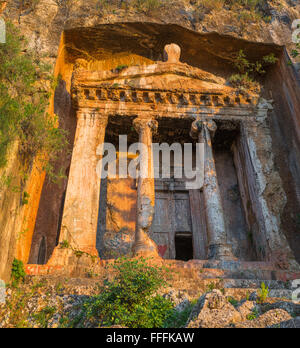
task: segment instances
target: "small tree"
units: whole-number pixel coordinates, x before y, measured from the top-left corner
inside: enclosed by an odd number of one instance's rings
[[[229,79],[229,81],[233,87],[241,88],[239,90],[245,90],[243,89],[259,91],[259,84],[256,80],[258,76],[264,75],[266,73],[265,68],[274,64],[278,61],[278,58],[272,53],[268,55],[264,56],[259,60],[254,62],[250,62],[242,49],[235,54],[233,64],[238,72],[237,74],[233,74]]]
[[[20,283],[20,282],[24,282],[26,275],[24,268],[24,265],[22,261],[15,259],[14,259],[12,264],[11,279],[12,282],[11,283],[13,287],[17,287]]]
[[[132,260],[125,258],[120,258],[110,267],[109,271],[114,273],[115,277],[111,280],[106,279],[100,289],[100,293],[96,296],[86,302],[84,306],[86,318],[93,321],[98,327],[117,325],[124,326],[130,328],[151,328],[162,327],[167,317],[169,316],[173,306],[172,302],[157,294],[158,290],[166,285],[164,278],[165,272],[164,268],[150,266],[145,259]]]

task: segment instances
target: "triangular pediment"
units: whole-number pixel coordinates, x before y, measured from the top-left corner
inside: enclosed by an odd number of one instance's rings
[[[123,67],[118,69],[107,71],[93,71],[79,70],[75,72],[73,77],[74,85],[79,85],[82,87],[111,87],[132,88],[152,90],[170,90],[196,92],[216,93],[223,92],[230,93],[233,89],[225,85],[225,80],[210,73],[183,63],[159,62],[155,64],[144,66],[139,66]]]
[[[180,47],[174,44],[165,46],[167,57],[166,62],[159,62],[147,65],[121,66],[115,69],[104,71],[91,71],[78,63],[75,67],[72,82],[72,97],[77,107],[112,110],[117,108],[119,113],[131,112],[136,113],[137,107],[143,105],[143,110],[162,112],[160,113],[182,112],[184,108],[186,113],[205,111],[207,107],[214,107],[219,109],[206,111],[211,113],[220,112],[220,109],[234,106],[243,108],[247,107],[251,108],[257,104],[257,96],[250,93],[245,94],[227,85],[225,79],[203,70],[180,62]]]

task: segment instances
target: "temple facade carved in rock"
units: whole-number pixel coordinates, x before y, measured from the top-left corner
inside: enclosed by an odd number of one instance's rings
[[[85,62],[78,60],[72,76],[72,101],[76,110],[77,124],[69,176],[57,245],[48,263],[52,266],[74,264],[74,250],[103,259],[113,258],[122,255],[140,255],[148,257],[183,260],[193,260],[272,261],[287,269],[296,263],[287,241],[280,231],[280,217],[272,215],[263,196],[266,184],[263,169],[257,151],[262,151],[261,137],[269,137],[266,121],[272,103],[251,92],[242,92],[227,85],[224,79],[202,70],[180,62],[180,47],[174,44],[165,46],[166,61],[148,65],[122,67],[108,71],[88,71]],[[204,147],[204,176],[201,188],[189,189],[185,178],[178,179],[174,175],[177,163],[174,155],[171,161],[172,173],[169,178],[154,178],[153,147],[152,143],[202,143]],[[118,148],[118,136],[126,134],[130,143],[139,142],[146,146],[149,156],[140,160],[140,170],[146,169],[148,175],[137,179],[118,176],[101,179],[97,173],[100,156],[97,150],[103,142],[110,142]],[[118,159],[123,155],[119,148]],[[68,245],[69,249],[61,246]]]

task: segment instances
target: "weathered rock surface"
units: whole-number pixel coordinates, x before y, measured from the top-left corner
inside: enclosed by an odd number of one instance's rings
[[[90,321],[80,321],[84,302],[100,292],[98,285],[102,283],[103,277],[87,278],[72,278],[68,279],[63,277],[44,276],[42,277],[28,277],[24,283],[18,289],[12,288],[7,288],[6,305],[0,304],[0,328],[19,327],[46,327],[53,328],[69,326],[73,327],[79,324],[85,327],[95,327],[97,323]],[[177,281],[173,281],[170,288],[162,290],[161,294],[172,301],[178,313],[188,309],[197,298],[199,300],[192,310],[186,328],[229,328],[233,327],[250,328],[281,327],[299,327],[299,318],[300,304],[296,304],[286,300],[268,298],[263,305],[246,299],[244,289],[229,289],[215,290],[208,292],[199,285],[199,291],[195,292],[195,286],[187,286],[187,290],[182,290],[180,285]]]
[[[262,13],[271,18],[258,18],[227,8],[201,8],[197,1],[176,1],[170,6],[166,5],[157,10],[152,11],[130,7],[126,10],[120,9],[113,11],[98,9],[96,0],[87,0],[59,2],[54,0],[40,0],[33,6],[21,6],[19,1],[13,0],[8,3],[4,13],[5,18],[9,18],[21,31],[28,40],[28,49],[35,51],[41,59],[57,67],[63,78],[59,92],[60,103],[56,103],[56,111],[61,120],[72,123],[69,89],[73,65],[81,58],[89,68],[108,70],[117,66],[120,60],[118,55],[125,48],[130,52],[134,52],[149,61],[161,59],[162,47],[166,40],[177,40],[185,45],[185,55],[183,59],[192,65],[196,62],[210,71],[214,70],[225,79],[232,67],[233,53],[244,47],[252,54],[251,59],[256,59],[255,53],[262,55],[268,53],[269,47],[261,45],[256,51],[256,44],[234,41],[233,38],[242,38],[256,42],[283,44],[291,45],[291,23],[293,19],[300,17],[300,5],[296,2],[282,1],[280,6],[274,1],[267,1]],[[262,202],[267,204],[270,211],[269,230],[266,238],[270,244],[268,250],[262,250],[266,256],[282,269],[289,268],[288,260],[278,250],[282,249],[282,239],[277,239],[280,222],[279,218],[285,206],[286,198],[276,167],[271,136],[268,132],[268,125],[264,124],[260,133],[253,136],[258,143],[257,158],[263,167],[259,179],[263,182],[260,194]],[[51,231],[48,236],[52,243],[47,250],[50,255],[56,241],[59,218],[59,208],[63,199],[66,183],[60,188],[51,189],[45,194],[44,203],[48,197],[56,197],[55,202],[48,200],[51,207],[45,203],[39,227],[41,231],[47,226]],[[29,231],[21,249],[30,252],[30,242],[28,236],[32,236],[42,183],[38,178],[32,178],[28,191],[33,202],[28,210],[22,216],[22,220],[29,221],[30,225],[22,226],[22,231]],[[0,221],[10,226],[4,236],[6,245],[10,243],[10,232],[17,224],[14,216],[8,219],[8,212],[5,208],[0,214]],[[41,234],[37,234],[32,259],[36,259]],[[142,59],[129,54],[127,59],[136,60],[140,63]],[[67,172],[69,160],[65,157],[62,161]],[[200,36],[196,33],[210,33],[210,36]],[[4,255],[2,264],[6,266],[6,255]],[[278,255],[268,255],[275,249]],[[224,305],[221,309],[225,311],[231,309]],[[65,128],[72,129],[73,125],[68,124]],[[217,34],[226,34],[231,36],[224,37]],[[63,50],[63,55],[57,60]],[[10,254],[9,261],[13,258]],[[26,254],[24,261],[28,259]],[[132,242],[127,240],[127,244]]]
[[[230,324],[234,324],[241,321],[242,317],[240,313],[230,304],[226,298],[221,292],[220,290],[213,290],[212,292],[204,295],[200,298],[197,304],[191,314],[191,318],[196,317],[196,319],[191,320],[187,327],[190,328],[220,328],[229,326]]]
[[[252,301],[243,301],[236,307],[229,303],[229,298],[223,295],[220,290],[213,290],[212,292],[204,294],[200,299],[192,311],[186,328],[223,328],[227,327],[244,328],[264,328],[276,325],[281,325],[282,322],[287,322],[287,325],[297,324],[297,322],[291,323],[292,315],[295,314],[294,308],[295,304],[289,302],[285,302],[260,305]],[[270,306],[268,310],[264,313],[265,306]],[[288,311],[281,308],[283,308],[290,310]]]
[[[270,328],[300,328],[300,317],[298,317],[287,321],[281,322],[279,325],[275,325]]]
[[[238,308],[237,306],[237,310],[240,312],[242,319],[243,320],[247,320],[247,317],[257,308],[256,306],[256,302],[252,301],[244,301]]]
[[[237,328],[266,328],[275,325],[279,325],[281,322],[289,320],[293,318],[285,311],[281,309],[276,309],[269,311],[255,319],[246,321],[241,323],[238,323],[234,326]]]

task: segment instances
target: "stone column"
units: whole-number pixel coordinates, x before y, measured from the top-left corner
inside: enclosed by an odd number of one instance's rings
[[[191,134],[193,138],[198,137],[198,141],[205,144],[204,175],[204,184],[203,189],[208,233],[209,247],[208,259],[215,259],[219,260],[232,259],[234,258],[231,251],[231,246],[227,242],[227,238],[223,211],[221,197],[218,182],[212,146],[212,140],[217,128],[215,121],[195,121],[192,125]]]
[[[60,243],[67,241],[72,247],[95,256],[99,256],[96,248],[96,239],[101,178],[99,176],[96,171],[99,158],[96,153],[98,146],[104,142],[107,121],[107,117],[100,114],[92,110],[86,109],[77,111],[77,126],[72,157],[65,202],[60,235],[59,239]]]
[[[139,134],[139,142],[145,145],[145,151],[141,151],[140,156],[140,173],[144,174],[142,178],[139,174],[138,181],[137,216],[135,242],[133,246],[133,251],[135,255],[147,257],[159,257],[156,244],[149,235],[151,228],[154,214],[155,200],[155,192],[154,169],[153,161],[152,138],[153,133],[157,130],[158,126],[157,121],[150,119],[144,119],[138,118],[134,120],[133,124],[136,130]]]

